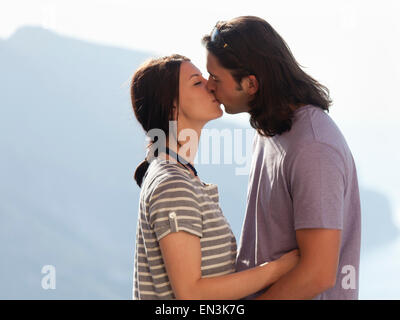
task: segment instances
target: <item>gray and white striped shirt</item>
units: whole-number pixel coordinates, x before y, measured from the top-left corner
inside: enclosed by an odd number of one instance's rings
[[[137,225],[135,258],[134,267],[134,276],[133,299],[175,299],[166,271],[159,244],[160,240],[171,232],[184,231],[199,237],[201,246],[201,271],[202,277],[210,277],[228,274],[234,272],[237,249],[236,241],[229,224],[225,218],[219,206],[219,197],[217,184],[204,184],[175,162],[166,160],[162,158],[154,158],[151,163],[144,178],[141,190],[139,206],[139,213]]]

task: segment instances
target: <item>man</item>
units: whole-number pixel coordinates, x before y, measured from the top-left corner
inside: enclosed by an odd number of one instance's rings
[[[254,141],[253,158],[249,180],[248,201],[237,260],[237,272],[277,258],[289,250],[299,248],[301,258],[296,267],[267,289],[251,297],[259,299],[358,299],[358,291],[361,225],[360,201],[356,169],[351,152],[341,132],[326,112],[332,102],[329,97],[329,91],[300,68],[287,45],[279,35],[265,20],[255,17],[241,17],[225,22],[219,22],[210,35],[204,37],[203,42],[207,49],[207,68],[210,75],[207,86],[230,114],[245,112],[250,113],[250,123],[257,131]]]

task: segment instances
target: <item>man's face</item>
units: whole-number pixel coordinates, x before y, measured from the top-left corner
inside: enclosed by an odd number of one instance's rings
[[[207,52],[207,70],[210,75],[207,84],[207,89],[213,92],[218,101],[223,104],[227,113],[233,114],[250,111],[249,110],[248,102],[249,104],[250,97],[234,79],[229,70],[222,67],[219,62],[216,56],[209,52]]]

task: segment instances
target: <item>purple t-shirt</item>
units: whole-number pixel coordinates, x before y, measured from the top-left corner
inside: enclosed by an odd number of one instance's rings
[[[291,130],[275,137],[264,137],[256,133],[253,148],[253,156],[249,182],[246,213],[237,260],[237,271],[248,269],[267,261],[275,260],[288,251],[298,248],[295,231],[300,229],[315,228],[340,229],[342,233],[339,261],[335,286],[315,297],[314,299],[358,299],[361,226],[360,198],[355,164],[350,150],[342,134],[329,115],[320,108],[310,105],[296,109]]]

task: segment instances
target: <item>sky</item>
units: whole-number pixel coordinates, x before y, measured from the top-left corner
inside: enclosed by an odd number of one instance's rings
[[[90,41],[116,46],[153,52],[156,55],[167,55],[173,53],[188,55],[206,76],[205,59],[205,51],[201,44],[201,37],[210,31],[218,20],[225,20],[242,15],[257,15],[267,20],[281,35],[289,45],[297,60],[311,75],[332,89],[332,95],[342,108],[337,108],[337,116],[342,119],[350,119],[365,108],[361,104],[353,105],[350,111],[342,106],[348,103],[348,93],[336,83],[340,77],[341,67],[346,68],[343,72],[349,72],[349,62],[343,52],[352,51],[355,44],[349,36],[353,34],[355,39],[362,35],[367,36],[364,24],[386,26],[386,38],[399,38],[400,28],[398,17],[400,10],[400,2],[396,0],[374,1],[345,0],[261,1],[184,1],[80,0],[38,0],[34,1],[16,0],[1,0],[0,5],[0,37],[7,38],[20,26],[28,24],[42,26],[62,34]],[[400,65],[397,61],[389,77],[400,80]],[[399,41],[392,41],[386,52],[400,53]],[[362,121],[375,121],[377,117],[385,117],[385,121],[394,121],[382,115],[369,113]],[[385,110],[400,116],[399,107],[386,103]],[[372,42],[364,47],[357,47],[363,50],[376,52]],[[248,116],[242,115],[232,120],[246,120]]]
[[[400,131],[394,129],[399,127],[400,110],[397,94],[400,82],[400,18],[400,0],[373,1],[347,0],[288,0],[244,1],[222,0],[184,1],[84,0],[38,0],[34,1],[0,0],[0,38],[7,38],[19,27],[25,25],[38,25],[61,34],[97,43],[150,52],[155,56],[179,53],[188,56],[200,69],[206,77],[205,50],[201,44],[202,36],[210,32],[218,20],[226,20],[243,15],[257,15],[268,21],[287,42],[296,59],[306,72],[329,88],[334,105],[330,114],[343,130],[357,159],[363,185],[379,189],[390,195],[398,214],[400,226],[400,176],[396,166],[400,161],[400,152],[397,148]],[[393,170],[382,173],[378,166],[382,158],[388,159]],[[246,114],[232,116],[224,114],[228,120],[243,122],[249,118]],[[365,153],[370,148],[371,154]]]

